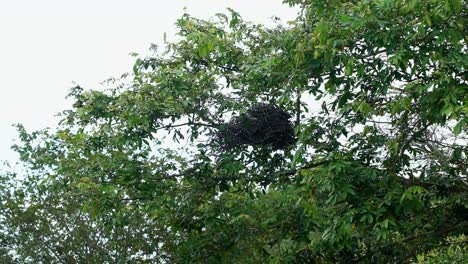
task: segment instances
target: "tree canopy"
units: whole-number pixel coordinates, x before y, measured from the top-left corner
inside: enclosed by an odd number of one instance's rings
[[[137,58],[132,73],[108,81],[112,88],[104,91],[75,87],[70,92],[73,108],[61,112],[62,120],[56,128],[30,132],[18,124],[20,142],[13,147],[20,155],[22,167],[16,172],[6,166],[0,177],[0,263],[27,263],[460,263],[467,260],[468,202],[467,140],[468,108],[466,21],[468,4],[463,0],[352,0],[284,0],[285,4],[301,8],[298,17],[286,26],[267,27],[246,22],[233,9],[206,22],[185,14],[177,21],[178,37],[161,49],[154,48],[154,56]]]

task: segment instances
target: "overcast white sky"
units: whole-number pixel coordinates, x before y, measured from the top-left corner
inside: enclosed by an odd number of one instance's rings
[[[161,44],[165,31],[169,37],[175,34],[174,22],[181,16],[185,7],[191,15],[201,18],[208,18],[219,12],[225,12],[227,7],[231,7],[242,15],[245,20],[257,23],[271,24],[271,17],[275,15],[286,21],[294,19],[297,11],[282,4],[280,0],[172,0],[166,1],[143,0],[0,0],[0,160],[16,161],[16,156],[10,149],[17,132],[10,126],[15,123],[23,123],[29,131],[53,126],[58,122],[55,114],[69,106],[65,97],[74,82],[86,88],[99,88],[99,83],[106,79],[130,71],[134,58],[129,56],[130,51],[145,54],[150,43]]]

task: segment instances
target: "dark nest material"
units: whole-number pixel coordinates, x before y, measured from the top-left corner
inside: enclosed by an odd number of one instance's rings
[[[291,115],[287,112],[275,105],[267,104],[257,104],[251,108],[244,114],[233,117],[219,133],[218,137],[221,141],[224,148],[231,148],[242,145],[263,146],[270,146],[276,149],[284,149],[295,142],[294,133],[294,127],[291,121]]]

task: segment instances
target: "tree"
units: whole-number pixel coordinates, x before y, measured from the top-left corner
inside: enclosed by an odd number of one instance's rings
[[[63,120],[55,130],[29,133],[19,125],[21,143],[15,146],[25,167],[23,185],[8,186],[8,195],[4,195],[2,217],[12,242],[1,246],[23,262],[74,262],[249,263],[406,263],[427,259],[434,255],[449,261],[451,247],[462,260],[468,224],[467,140],[466,21],[466,1],[440,0],[321,1],[285,0],[286,4],[300,6],[300,15],[287,27],[267,28],[245,22],[236,11],[218,15],[213,21],[204,21],[185,15],[177,21],[179,39],[149,58],[138,58],[131,74],[113,82],[115,87],[106,91],[87,90],[77,87],[72,90],[73,109],[63,111]],[[259,124],[267,124],[268,131],[280,126],[270,115],[260,123],[252,112],[260,106],[291,115],[295,133],[293,141],[274,145],[267,141],[240,140],[226,145],[226,131],[248,131],[242,135],[266,135]]]

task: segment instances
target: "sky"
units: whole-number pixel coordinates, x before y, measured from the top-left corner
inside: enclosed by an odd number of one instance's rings
[[[172,0],[166,1],[142,0],[0,0],[0,160],[16,161],[18,156],[9,148],[15,141],[17,132],[12,124],[21,123],[30,131],[55,126],[58,120],[57,113],[70,107],[70,103],[65,98],[71,87],[77,84],[88,89],[100,89],[100,83],[111,77],[117,77],[131,70],[135,58],[131,57],[130,53],[148,54],[148,49],[151,43],[162,45],[165,32],[169,38],[175,35],[175,22],[185,11],[195,17],[207,19],[221,12],[226,12],[226,8],[234,8],[245,20],[272,26],[272,17],[277,16],[284,22],[294,19],[298,11],[283,4],[281,0]]]

